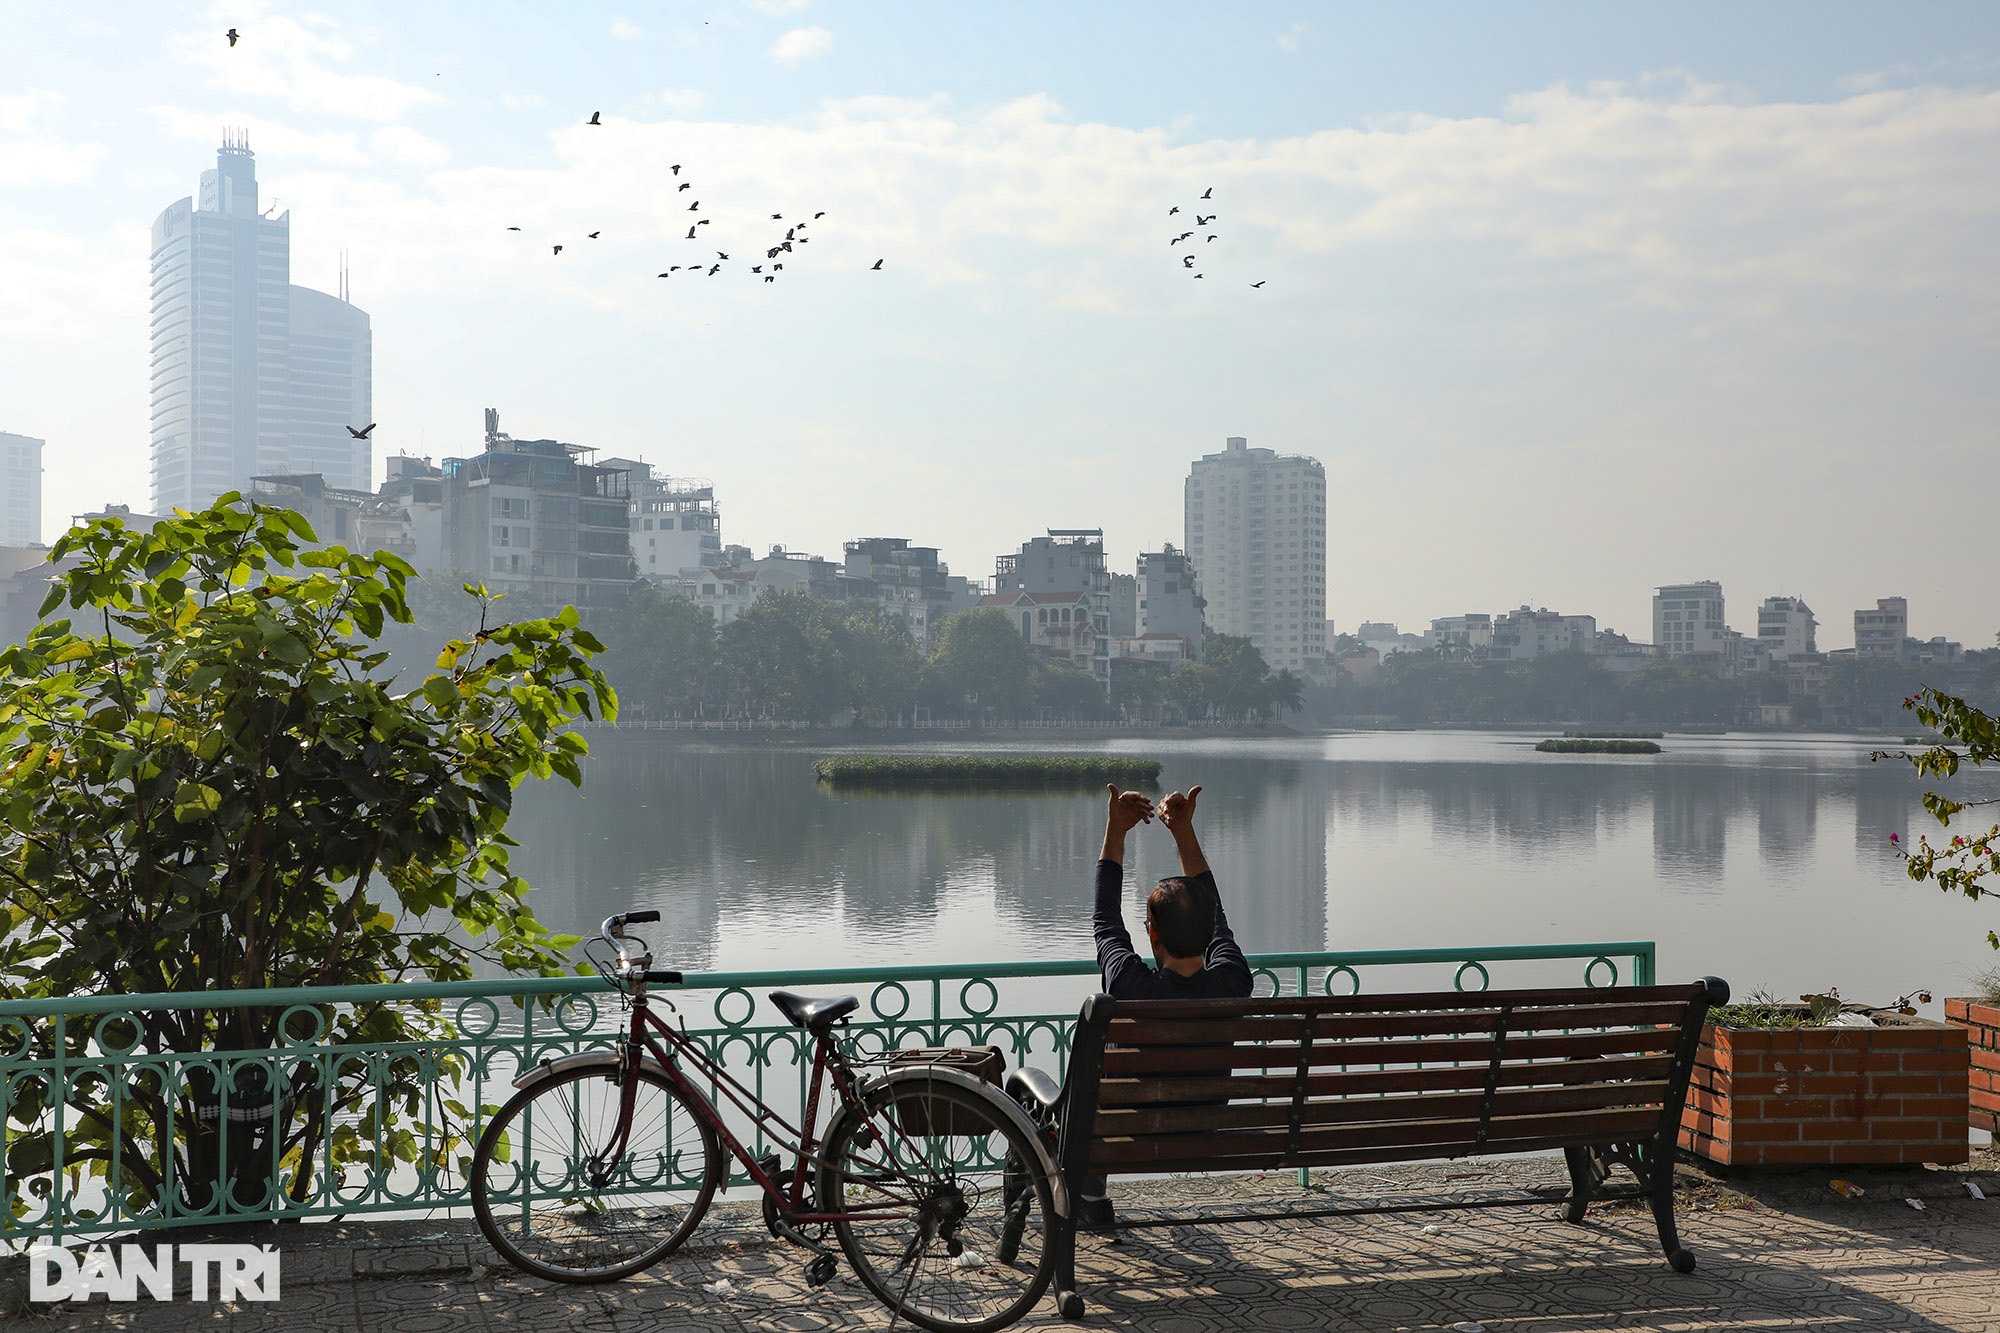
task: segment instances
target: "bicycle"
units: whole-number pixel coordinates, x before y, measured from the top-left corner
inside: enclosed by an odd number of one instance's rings
[[[762,1196],[765,1223],[773,1235],[809,1250],[807,1281],[820,1287],[838,1271],[829,1231],[860,1281],[895,1313],[928,1330],[977,1332],[1007,1327],[1045,1293],[1054,1271],[1053,1215],[1061,1187],[1041,1136],[1015,1101],[958,1069],[852,1060],[836,1035],[860,1001],[854,996],[811,998],[777,990],[768,997],[790,1022],[813,1037],[813,1065],[800,1125],[787,1122],[654,1009],[646,987],[681,983],[681,973],[651,970],[651,948],[625,928],[659,921],[657,910],[610,916],[585,951],[621,994],[630,1019],[617,1047],[545,1059],[514,1082],[517,1089],[481,1134],[470,1170],[471,1199],[482,1232],[501,1254],[523,1271],[563,1283],[605,1282],[634,1274],[672,1253],[697,1226],[727,1174],[724,1152],[741,1164]],[[782,1171],[778,1152],[753,1157],[696,1081],[704,1082],[794,1158]],[[822,1138],[814,1135],[824,1085],[835,1101]]]

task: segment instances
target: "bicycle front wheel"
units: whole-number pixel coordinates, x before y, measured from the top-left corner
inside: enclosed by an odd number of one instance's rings
[[[830,1131],[820,1183],[821,1208],[841,1215],[833,1224],[842,1248],[859,1279],[891,1309],[925,1330],[977,1332],[1007,1327],[1031,1309],[1053,1278],[1053,1190],[1032,1138],[1003,1112],[998,1094],[985,1095],[958,1084],[918,1077],[897,1079],[870,1091],[863,1113],[850,1107]]]
[[[637,1073],[629,1127],[620,1156],[610,1157],[617,1142],[623,1088],[612,1065],[565,1072],[523,1089],[501,1109],[482,1136],[474,1157],[470,1181],[473,1206],[482,1232],[508,1261],[527,1272],[556,1281],[579,1283],[610,1281],[638,1272],[674,1250],[702,1219],[724,1170],[717,1136],[679,1087],[649,1068]]]

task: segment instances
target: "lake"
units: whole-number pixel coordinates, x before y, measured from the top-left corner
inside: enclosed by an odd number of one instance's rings
[[[1238,937],[1248,951],[1657,940],[1661,981],[1720,974],[1741,997],[1760,987],[1783,997],[1837,985],[1844,997],[1878,1004],[1915,989],[1963,994],[1970,976],[2000,961],[1984,942],[2000,913],[1905,878],[1888,836],[1936,829],[1918,801],[1926,785],[1901,761],[1869,762],[1874,739],[1789,735],[1666,736],[1660,756],[1561,756],[1533,752],[1541,733],[1364,732],[1305,737],[937,742],[897,752],[1120,753],[1162,760],[1162,790],[1204,785],[1196,819]],[[538,918],[556,930],[589,931],[601,917],[632,906],[661,909],[656,965],[711,970],[1091,957],[1090,881],[1103,826],[1101,793],[834,793],[814,783],[810,763],[827,748],[707,744],[681,737],[598,731],[581,792],[553,782],[524,788],[512,826]],[[1178,869],[1169,837],[1156,825],[1135,830],[1128,858],[1128,921],[1140,922],[1144,886]],[[1994,794],[2000,783],[1978,773],[1956,780],[1967,794]]]

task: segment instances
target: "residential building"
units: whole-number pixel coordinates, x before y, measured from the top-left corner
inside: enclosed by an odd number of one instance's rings
[[[1792,657],[1817,653],[1816,636],[1817,620],[1802,598],[1791,596],[1774,596],[1766,599],[1759,610],[1758,639],[1773,661],[1785,661]]]
[[[395,532],[381,534],[381,545],[373,549],[388,549],[394,551],[425,575],[445,572],[443,525],[443,470],[428,459],[399,455],[386,459],[387,476],[377,495],[377,515],[395,526]]]
[[[1110,576],[1110,593],[1107,632],[1114,638],[1138,636],[1140,592],[1136,576],[1112,572]]]
[[[372,482],[371,442],[352,433],[373,422],[369,316],[340,297],[290,285],[289,212],[260,211],[253,156],[243,136],[228,136],[218,153],[216,169],[202,173],[199,196],[180,199],[157,216],[151,231],[151,477],[154,509],[200,508],[225,491],[249,489],[254,476],[320,474],[334,489],[363,490]]]
[[[329,486],[320,474],[284,474],[253,477],[246,496],[254,502],[289,509],[305,518],[321,545],[340,545],[351,548],[359,547],[362,513],[374,506],[376,495],[364,490],[348,490]]]
[[[1702,581],[1681,585],[1665,585],[1657,588],[1653,600],[1653,636],[1659,656],[1676,657],[1698,653],[1723,654],[1726,631],[1723,588],[1718,581]]]
[[[1427,646],[1424,636],[1400,632],[1398,625],[1392,622],[1364,622],[1357,627],[1356,636],[1364,646],[1372,649],[1381,657],[1388,657],[1397,653],[1419,651]]]
[[[1105,565],[1102,529],[1053,530],[1022,545],[1017,552],[997,557],[993,595],[1024,593],[1036,595],[1084,592],[1091,613],[1086,627],[1078,628],[1070,645],[1072,655],[1078,647],[1088,647],[1087,663],[1092,675],[1108,687],[1111,578]],[[981,605],[995,604],[982,597]]]
[[[0,431],[0,546],[28,546],[42,544],[42,455],[45,439]]]
[[[1204,455],[1193,463],[1184,486],[1185,548],[1207,601],[1206,624],[1216,631],[1249,638],[1273,670],[1288,669],[1299,675],[1323,660],[1325,649],[1325,472],[1317,459],[1248,447],[1246,437],[1228,437],[1223,452]]]
[[[980,607],[995,606],[1007,612],[1017,623],[1023,640],[1032,648],[1070,661],[1083,670],[1093,672],[1105,647],[1099,647],[1105,637],[1099,631],[1092,595],[1084,590],[1035,592],[1017,591],[998,592],[980,597]]]
[[[1140,554],[1135,580],[1137,593],[1135,637],[1157,644],[1164,639],[1180,640],[1183,660],[1202,660],[1205,602],[1197,590],[1197,574],[1189,556],[1168,544],[1160,551]],[[1161,646],[1142,650],[1149,656],[1168,651]]]
[[[1857,610],[1853,613],[1854,647],[1857,656],[1867,658],[1885,658],[1893,660],[1907,660],[1904,641],[1908,635],[1908,606],[1904,597],[1879,598],[1874,610]]]
[[[451,569],[480,579],[495,592],[514,595],[536,607],[619,605],[623,603],[638,575],[631,551],[628,474],[622,469],[591,463],[595,450],[550,439],[518,440],[498,431],[498,411],[488,408],[484,452],[473,458],[447,458],[443,465],[443,523],[445,559]]]
[[[624,469],[628,474],[633,552],[640,576],[656,582],[677,582],[681,573],[721,565],[720,516],[712,483],[700,478],[670,476],[655,472],[650,464],[637,460],[607,457],[600,466]]]
[[[1561,652],[1593,653],[1596,647],[1597,628],[1594,616],[1561,614],[1542,608],[1531,609],[1525,605],[1492,619],[1489,655],[1493,660],[1522,661]]]
[[[1493,647],[1494,617],[1481,613],[1467,613],[1459,616],[1433,619],[1425,638],[1425,646],[1454,657],[1467,658],[1486,658]]]
[[[865,599],[902,622],[920,648],[928,648],[935,628],[946,616],[977,606],[980,594],[965,577],[950,574],[948,566],[939,559],[937,548],[914,546],[905,538],[871,537],[845,542],[843,569],[849,599]]]

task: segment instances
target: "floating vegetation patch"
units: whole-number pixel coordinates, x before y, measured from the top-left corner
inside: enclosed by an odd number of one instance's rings
[[[1662,752],[1662,747],[1651,739],[1572,738],[1542,740],[1535,748],[1538,752],[1569,754],[1657,754]]]
[[[823,757],[813,764],[817,780],[836,786],[861,787],[1088,787],[1112,782],[1125,787],[1155,787],[1162,765],[1157,761],[1132,758],[1100,757],[989,755],[857,755]]]
[[[1665,733],[1658,731],[1632,731],[1585,729],[1564,730],[1563,737],[1568,738],[1605,739],[1661,739]]]

